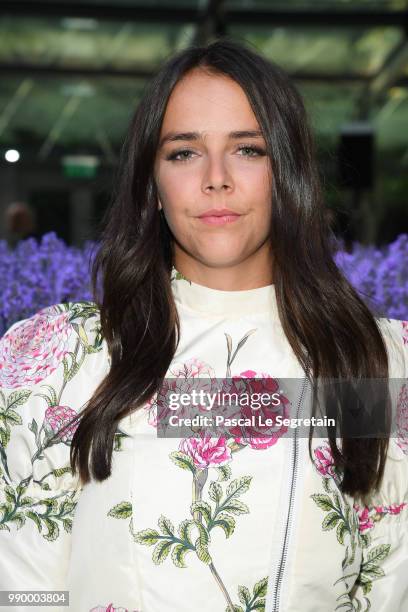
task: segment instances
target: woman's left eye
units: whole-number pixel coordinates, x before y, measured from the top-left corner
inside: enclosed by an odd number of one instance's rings
[[[177,161],[186,162],[191,160],[190,154],[194,153],[193,151],[186,149],[182,150],[176,151],[167,156],[167,160],[173,161]],[[249,157],[256,157],[266,155],[265,150],[259,147],[246,145],[241,145],[243,146],[238,147],[238,151],[249,151],[252,153],[249,155],[243,155]]]
[[[248,150],[256,153],[255,157],[256,156],[260,156],[265,155],[265,151],[262,149],[258,147],[254,146],[244,146],[246,145],[238,147],[238,150]],[[254,157],[254,155],[250,155],[249,157]]]

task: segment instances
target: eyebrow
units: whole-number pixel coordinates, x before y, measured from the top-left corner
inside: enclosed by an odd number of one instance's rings
[[[198,140],[202,138],[202,134],[198,132],[169,132],[159,141],[159,149],[163,147],[167,142],[181,141],[194,141]],[[263,135],[260,130],[241,130],[239,131],[235,131],[229,132],[227,136],[231,139],[254,138],[262,137]]]

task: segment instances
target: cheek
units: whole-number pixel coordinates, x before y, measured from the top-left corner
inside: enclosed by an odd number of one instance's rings
[[[160,178],[159,189],[162,201],[167,207],[168,212],[175,211],[185,210],[186,206],[191,206],[191,205],[197,197],[197,182],[196,178],[192,172],[186,173],[181,177],[179,172],[168,172],[166,173],[162,173]]]

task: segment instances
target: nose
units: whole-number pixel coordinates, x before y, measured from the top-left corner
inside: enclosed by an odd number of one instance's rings
[[[205,193],[212,190],[218,191],[226,189],[231,190],[233,187],[233,183],[232,179],[224,161],[220,158],[214,159],[209,160],[208,165],[203,177],[203,189]]]

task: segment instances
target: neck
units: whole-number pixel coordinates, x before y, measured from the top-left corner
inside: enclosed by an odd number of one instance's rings
[[[240,291],[258,288],[273,284],[272,261],[270,253],[266,251],[256,257],[248,258],[241,262],[234,262],[230,264],[218,264],[204,263],[185,254],[178,252],[175,253],[174,268],[186,278],[195,283],[214,289],[228,291]]]

